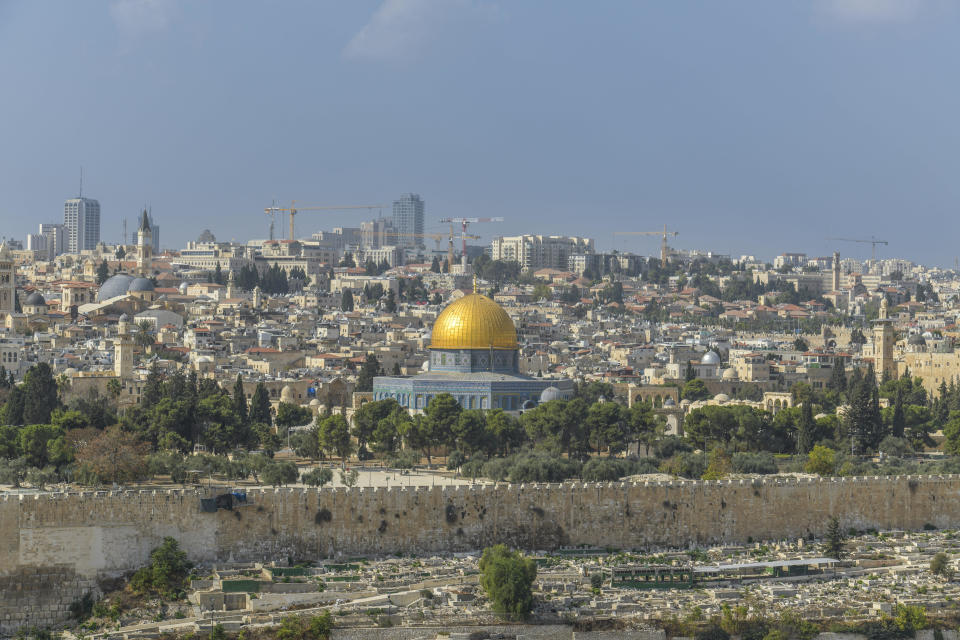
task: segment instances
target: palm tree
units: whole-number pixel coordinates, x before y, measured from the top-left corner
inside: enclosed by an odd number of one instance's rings
[[[134,337],[134,341],[140,346],[145,348],[154,344],[154,339],[151,332],[151,327],[150,323],[144,320],[138,324],[138,329]]]

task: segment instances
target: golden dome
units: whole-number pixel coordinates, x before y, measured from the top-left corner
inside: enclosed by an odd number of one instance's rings
[[[438,317],[433,326],[430,348],[439,349],[518,349],[518,343],[515,327],[510,317],[496,302],[483,295],[475,293],[465,296],[447,306]]]

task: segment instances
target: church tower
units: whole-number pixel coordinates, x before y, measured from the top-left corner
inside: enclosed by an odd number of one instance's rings
[[[873,333],[875,372],[878,382],[882,381],[885,376],[894,380],[897,376],[896,365],[894,359],[894,345],[895,339],[893,327],[893,321],[888,318],[888,303],[885,297],[881,301],[878,318],[874,323]]]
[[[149,277],[152,259],[153,245],[152,238],[152,234],[147,211],[143,209],[141,217],[140,225],[137,232],[137,245],[136,249],[137,269],[138,274],[145,277]]]
[[[5,319],[9,315],[14,313],[16,309],[15,274],[15,266],[13,257],[6,243],[0,244],[0,320]]]

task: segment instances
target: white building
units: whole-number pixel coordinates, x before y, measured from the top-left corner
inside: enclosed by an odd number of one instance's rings
[[[97,200],[82,197],[66,200],[64,210],[64,225],[67,231],[66,252],[77,253],[89,250],[94,250],[100,241],[100,206]]]
[[[494,238],[491,247],[491,259],[518,262],[523,270],[535,270],[543,268],[551,268],[565,270],[569,268],[569,256],[575,254],[594,253],[594,239],[565,236],[521,235],[517,236]]]

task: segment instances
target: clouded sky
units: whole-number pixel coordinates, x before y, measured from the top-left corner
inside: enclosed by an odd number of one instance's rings
[[[678,229],[675,246],[768,257],[787,251],[868,257],[870,246],[827,241],[828,236],[889,239],[879,254],[953,265],[960,193],[960,88],[958,82],[960,6],[952,0],[668,0],[284,0],[117,0],[110,2],[0,0],[0,236],[24,237],[38,222],[62,220],[63,201],[79,191],[79,166],[84,166],[84,194],[102,202],[104,241],[119,242],[123,217],[134,227],[138,208],[151,205],[165,246],[180,247],[207,226],[221,239],[266,237],[268,222],[262,210],[274,200],[318,204],[386,203],[410,190],[427,201],[427,226],[440,231],[443,216],[504,216],[505,223],[474,226],[482,234],[555,233],[588,235],[610,248],[614,230]],[[297,234],[360,222],[363,212],[299,215]],[[617,248],[654,253],[657,239],[617,239]]]

